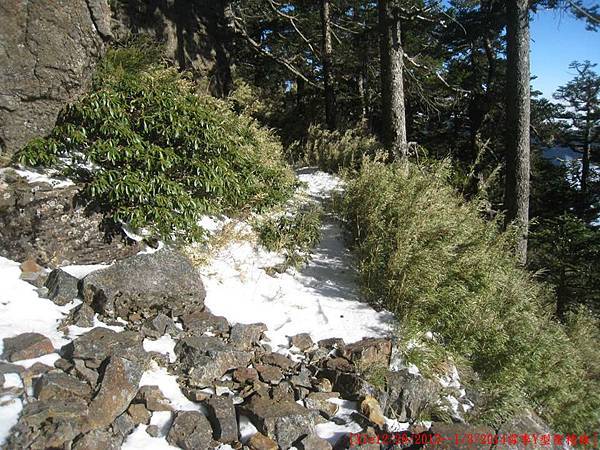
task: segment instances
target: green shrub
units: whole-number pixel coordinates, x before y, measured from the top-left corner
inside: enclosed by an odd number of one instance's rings
[[[286,257],[287,265],[297,266],[305,262],[309,252],[319,241],[321,236],[320,231],[322,211],[320,207],[315,205],[303,205],[292,213],[285,214],[278,217],[271,217],[258,223],[256,227],[261,244],[271,251],[283,251]]]
[[[368,296],[375,302],[392,310],[400,320],[399,330],[432,331],[441,345],[451,353],[456,361],[468,361],[481,379],[479,386],[486,401],[483,420],[494,423],[529,404],[561,431],[584,432],[599,426],[600,399],[596,393],[600,392],[600,380],[589,369],[589,357],[598,360],[598,340],[589,321],[580,320],[581,328],[577,336],[586,335],[594,342],[587,344],[587,352],[581,352],[578,339],[570,338],[564,327],[552,319],[548,290],[515,264],[511,251],[514,236],[500,232],[496,223],[481,220],[475,204],[466,203],[457,195],[448,182],[450,167],[446,164],[435,164],[427,167],[409,163],[384,164],[366,159],[356,179],[349,181],[342,210],[356,245],[361,277]]]
[[[356,129],[343,132],[324,129],[317,125],[311,125],[304,140],[294,142],[287,150],[288,157],[294,164],[316,166],[325,171],[337,172],[343,169],[357,169],[365,156],[373,156],[381,150],[381,146],[373,137],[368,135],[365,131]]]
[[[135,227],[144,227],[164,237],[198,238],[203,232],[197,224],[199,216],[206,213],[221,213],[246,209],[258,210],[288,200],[295,185],[292,171],[283,163],[280,143],[269,131],[260,127],[253,119],[233,112],[228,103],[197,93],[194,84],[176,71],[153,63],[157,57],[152,46],[147,49],[144,45],[110,51],[98,71],[94,91],[63,111],[56,127],[48,138],[32,141],[18,156],[18,161],[25,165],[58,167],[85,184],[83,196],[90,206],[105,213],[108,220],[126,222]]]

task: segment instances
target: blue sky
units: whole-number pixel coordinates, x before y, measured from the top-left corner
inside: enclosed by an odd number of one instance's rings
[[[545,97],[550,98],[555,89],[573,78],[573,74],[568,68],[569,64],[575,60],[582,61],[587,59],[598,64],[595,71],[600,73],[600,30],[595,32],[585,30],[585,21],[576,19],[571,15],[554,11],[542,10],[532,15],[531,30],[531,74],[539,77],[532,82],[534,88],[543,92]]]

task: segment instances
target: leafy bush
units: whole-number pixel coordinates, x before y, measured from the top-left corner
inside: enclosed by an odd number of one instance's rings
[[[365,131],[356,129],[343,132],[337,131],[330,131],[317,125],[311,125],[304,140],[294,142],[287,150],[288,156],[295,164],[316,166],[325,171],[336,172],[343,168],[354,169],[358,168],[364,156],[372,156],[382,149],[380,145],[372,136],[367,135]]]
[[[355,241],[361,278],[368,295],[375,302],[392,310],[400,321],[399,330],[432,331],[442,346],[452,353],[454,361],[468,361],[480,377],[480,388],[486,401],[484,420],[497,423],[513,412],[529,404],[561,431],[581,432],[598,428],[600,409],[600,382],[596,372],[591,372],[589,358],[598,359],[598,334],[590,323],[580,315],[578,336],[586,335],[594,344],[588,342],[584,353],[579,347],[581,339],[571,338],[563,326],[553,320],[551,309],[547,307],[550,296],[545,286],[532,280],[529,273],[516,265],[510,251],[514,236],[500,232],[496,223],[481,220],[475,204],[465,203],[455,192],[447,181],[450,171],[448,164],[436,164],[426,167],[410,163],[384,164],[366,159],[357,177],[349,182],[342,210]]]
[[[269,251],[284,251],[288,265],[297,266],[305,261],[307,253],[320,241],[320,230],[322,211],[320,207],[315,205],[304,205],[291,214],[285,214],[278,217],[272,217],[265,220],[260,223],[256,227],[260,241]]]
[[[97,74],[94,91],[61,113],[57,126],[48,138],[34,140],[18,156],[19,162],[27,165],[60,167],[78,180],[85,182],[84,197],[92,207],[104,212],[109,221],[126,222],[135,227],[144,227],[164,237],[198,238],[203,232],[197,224],[199,215],[249,209],[258,210],[287,200],[293,191],[294,184],[293,173],[283,162],[280,143],[269,131],[260,127],[253,119],[233,112],[228,103],[197,93],[194,84],[176,71],[154,63],[158,56],[152,47],[138,46],[110,51]]]

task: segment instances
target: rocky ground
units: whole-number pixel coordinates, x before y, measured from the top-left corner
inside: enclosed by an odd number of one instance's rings
[[[449,367],[446,376],[428,380],[398,356],[385,312],[377,312],[358,302],[346,274],[339,279],[331,274],[346,271],[347,257],[334,254],[340,247],[327,233],[306,271],[263,279],[265,270],[255,264],[249,273],[260,277],[234,277],[220,266],[231,261],[219,254],[202,276],[183,254],[169,248],[138,250],[132,257],[124,255],[120,244],[100,253],[105,256],[116,250],[115,263],[98,266],[68,266],[77,259],[65,258],[54,271],[40,266],[40,250],[20,264],[0,257],[0,337],[4,338],[0,351],[0,444],[3,448],[122,449],[176,448],[189,449],[368,449],[421,447],[412,439],[398,445],[375,443],[376,435],[406,432],[409,436],[493,434],[503,431],[466,425],[465,414],[475,406],[467,397],[454,367]],[[530,414],[506,426],[506,430],[548,431]],[[264,301],[275,287],[281,291],[279,304]],[[307,189],[316,198],[325,188],[314,181]],[[340,308],[347,309],[352,321],[340,321]],[[356,432],[371,442],[357,445]],[[462,444],[446,443],[446,448],[464,448]],[[241,298],[239,293],[252,288],[253,293]],[[35,249],[49,248],[33,240]],[[31,189],[22,180],[20,191]],[[326,271],[331,264],[338,264],[333,271]],[[491,448],[487,443],[474,448]],[[23,211],[8,201],[9,207]],[[60,247],[50,247],[56,255]],[[35,196],[27,205],[36,204]]]

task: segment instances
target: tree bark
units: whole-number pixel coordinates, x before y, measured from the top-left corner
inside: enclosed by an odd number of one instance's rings
[[[516,252],[517,259],[521,264],[525,264],[527,259],[527,240],[529,216],[530,176],[530,41],[528,0],[507,0],[507,44],[506,125],[506,177],[505,192],[506,224],[515,223],[519,229],[519,234]]]
[[[406,117],[403,77],[403,49],[401,39],[401,26],[397,11],[397,0],[379,0],[378,5],[379,18],[382,97],[383,140],[386,147],[392,154],[406,156],[407,152]]]
[[[332,69],[332,56],[333,52],[331,30],[330,5],[330,0],[322,0],[321,7],[322,35],[323,33],[322,44],[322,57],[324,81],[324,87],[326,114],[326,119],[327,127],[331,130],[335,130],[337,125],[336,114],[336,102]]]

